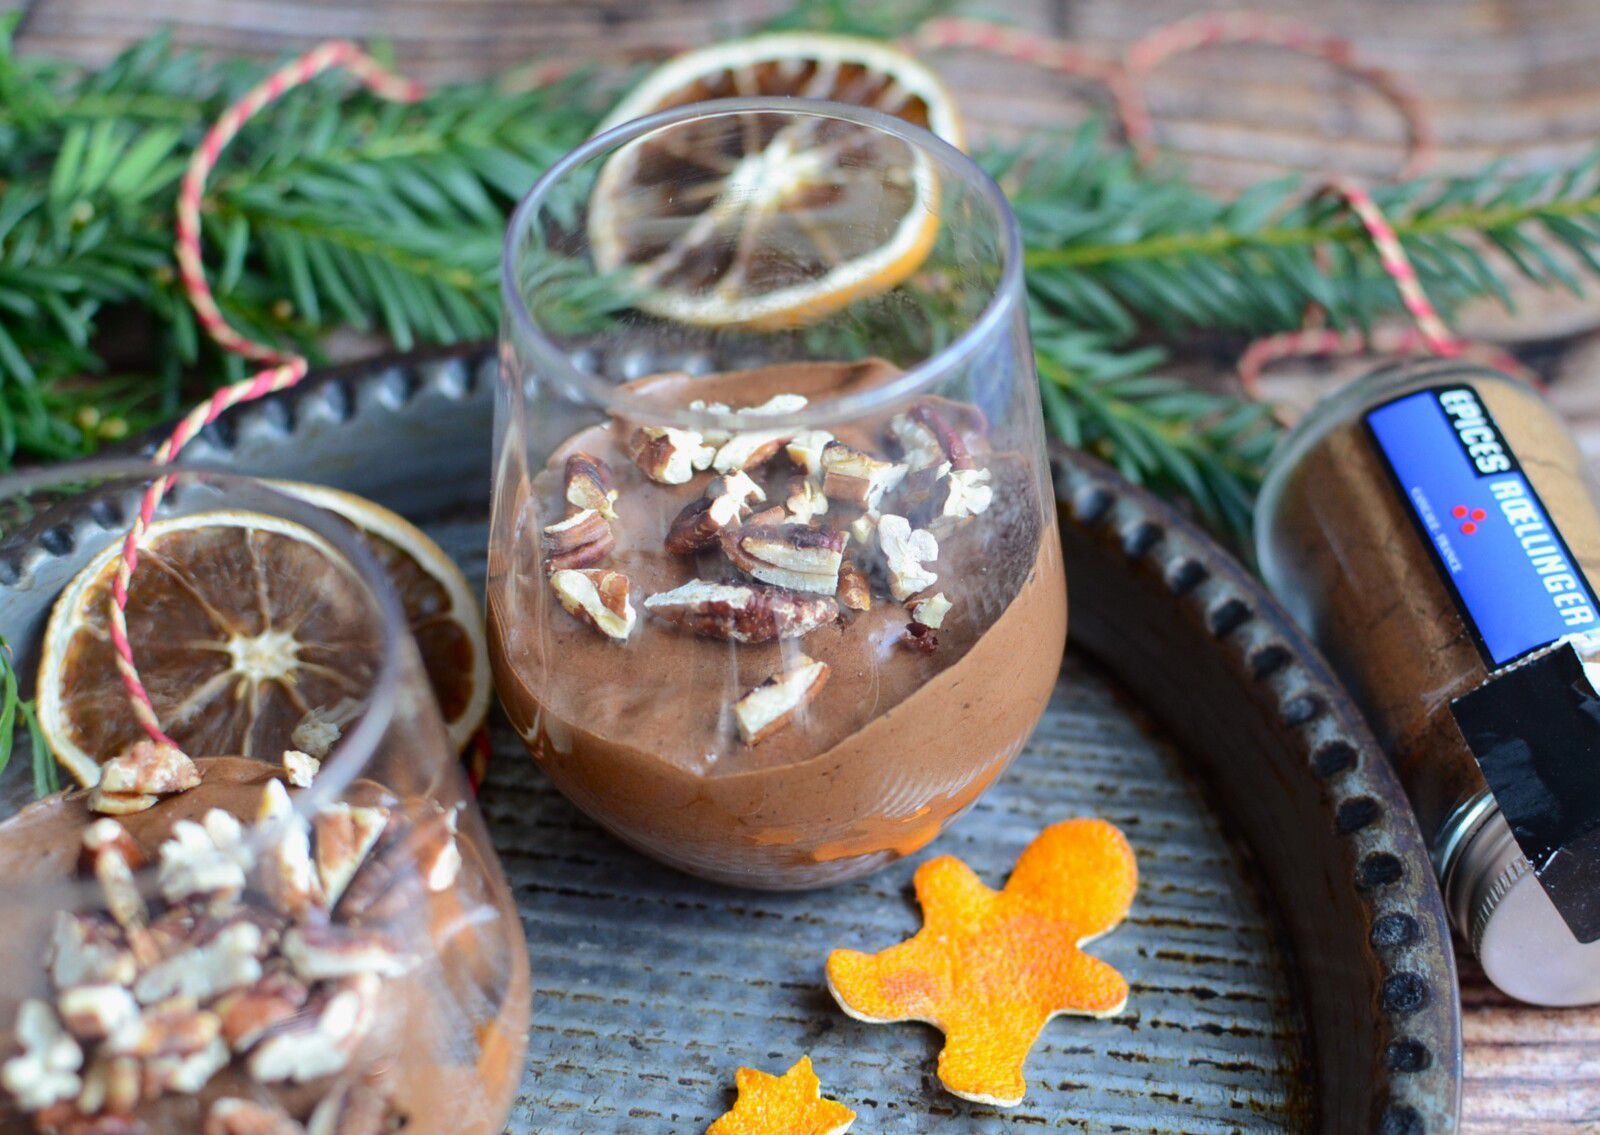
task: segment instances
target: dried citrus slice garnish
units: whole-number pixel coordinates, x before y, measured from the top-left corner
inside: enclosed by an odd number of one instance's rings
[[[837,1102],[822,1097],[820,1081],[814,1071],[809,1057],[804,1057],[780,1077],[741,1066],[736,1075],[738,1095],[734,1108],[714,1122],[705,1135],[845,1135],[856,1117],[852,1110]]]
[[[938,180],[928,159],[902,140],[836,119],[753,114],[679,124],[621,147],[603,166],[590,199],[588,230],[596,265],[604,271],[628,271],[640,309],[678,322],[715,326],[789,327],[811,323],[858,298],[883,292],[908,279],[925,261],[938,234]],[[956,145],[961,137],[952,99],[932,72],[905,53],[879,42],[843,36],[779,33],[730,42],[678,56],[647,77],[610,115],[604,127],[683,104],[735,96],[802,96],[875,108],[926,128]]]
[[[275,757],[297,724],[312,711],[329,711],[370,691],[379,651],[361,585],[333,550],[310,529],[279,517],[241,510],[218,510],[159,520],[149,528],[129,590],[128,629],[136,660],[162,727],[186,750],[200,754],[234,753]],[[490,683],[481,621],[469,584],[446,554],[408,521],[362,498],[318,486],[279,483],[278,488],[345,518],[369,546],[395,586],[454,743],[463,747],[486,714]],[[122,543],[116,540],[89,562],[58,596],[46,630],[37,683],[39,728],[58,761],[84,785],[97,782],[100,765],[142,737],[117,672],[108,630],[111,585]]]
[[[1109,1016],[1122,1011],[1129,985],[1113,967],[1082,952],[1084,943],[1115,928],[1127,915],[1138,883],[1134,855],[1123,834],[1105,821],[1082,819],[1057,824],[1043,831],[1023,853],[1003,891],[990,890],[962,860],[947,856],[925,862],[914,879],[925,927],[910,940],[874,955],[836,949],[826,963],[829,989],[846,1014],[871,1023],[922,1021],[941,1029],[947,1039],[938,1061],[939,1080],[953,1095],[1005,1108],[1021,1103],[1026,1091],[1024,1062],[1042,1029],[1057,1014]]]

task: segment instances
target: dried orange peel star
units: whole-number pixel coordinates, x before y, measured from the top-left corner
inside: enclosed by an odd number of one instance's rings
[[[707,1130],[706,1135],[841,1135],[849,1129],[856,1117],[853,1111],[839,1103],[822,1097],[820,1082],[814,1071],[809,1057],[804,1057],[780,1077],[749,1068],[739,1068],[736,1077],[738,1096],[734,1108],[717,1120]]]
[[[1057,1014],[1112,1016],[1125,1006],[1129,985],[1113,967],[1082,952],[1081,945],[1115,928],[1127,915],[1138,883],[1134,852],[1119,829],[1103,821],[1082,818],[1048,827],[1024,852],[1003,891],[993,891],[961,860],[947,856],[924,863],[915,874],[915,890],[924,915],[924,928],[912,939],[874,955],[838,949],[828,957],[829,990],[848,1015],[871,1023],[919,1021],[934,1025],[946,1035],[937,1070],[945,1089],[963,1098],[1002,1107],[1017,1106],[1025,1096],[1024,1063],[1044,1026]]]

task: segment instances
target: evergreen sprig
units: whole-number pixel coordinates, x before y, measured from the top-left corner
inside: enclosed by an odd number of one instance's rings
[[[1245,338],[1298,326],[1309,304],[1320,304],[1332,325],[1365,327],[1400,312],[1399,298],[1365,235],[1344,209],[1293,179],[1272,179],[1231,200],[1200,190],[1172,163],[1144,166],[1091,125],[1072,136],[983,155],[1012,198],[1022,224],[1038,361],[1050,424],[1065,438],[1103,454],[1131,476],[1188,499],[1218,526],[1240,532],[1274,428],[1261,410],[1161,375],[1166,350],[1198,331]],[[257,62],[208,63],[155,37],[96,72],[16,55],[0,22],[0,461],[67,458],[178,408],[209,385],[240,376],[243,365],[208,348],[177,285],[170,247],[173,201],[184,161],[209,121],[265,72]],[[203,209],[207,255],[225,315],[246,332],[320,356],[331,333],[348,328],[381,332],[400,346],[486,337],[496,321],[495,266],[507,207],[552,160],[588,133],[607,108],[613,88],[588,75],[535,91],[486,82],[445,87],[408,108],[384,103],[332,75],[288,96],[244,130],[218,172]],[[1578,291],[1600,274],[1600,160],[1512,178],[1494,167],[1473,178],[1411,180],[1378,193],[1431,296],[1445,311],[1481,295],[1509,304],[1512,278]],[[945,5],[943,0],[901,0],[873,11],[834,0],[810,0],[779,24],[887,34]],[[573,319],[606,298],[602,280],[573,278]]]

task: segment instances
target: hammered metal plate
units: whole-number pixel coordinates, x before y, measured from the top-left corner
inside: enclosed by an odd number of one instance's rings
[[[734,1070],[742,1064],[777,1072],[810,1053],[829,1093],[858,1110],[861,1133],[1000,1132],[1036,1128],[1105,1132],[1307,1131],[1420,1135],[1453,1131],[1460,1085],[1459,1014],[1447,933],[1420,839],[1393,778],[1341,691],[1267,597],[1222,551],[1150,498],[1082,459],[1062,454],[1060,467],[1075,623],[1111,670],[1082,655],[1078,630],[1055,697],[1033,740],[1005,779],[930,849],[871,878],[814,894],[776,895],[702,884],[630,852],[591,824],[548,785],[503,722],[494,722],[495,765],[481,801],[525,916],[537,992],[528,1064],[509,1128],[516,1135],[696,1135],[731,1104]],[[933,1074],[939,1037],[927,1026],[867,1027],[838,1012],[821,982],[830,948],[881,949],[915,932],[920,922],[908,885],[917,864],[932,854],[958,854],[995,887],[1042,826],[1075,815],[1099,815],[1123,827],[1138,853],[1142,884],[1129,922],[1091,948],[1132,981],[1127,1012],[1109,1021],[1060,1018],[1049,1026],[1028,1063],[1029,1098],[1008,1113],[965,1103],[941,1091]],[[418,519],[482,583],[494,358],[479,350],[342,370],[266,404],[241,408],[200,437],[188,457],[260,474],[324,481],[367,494]],[[1176,634],[1239,715],[1237,763],[1260,789],[1232,775],[1158,680]],[[1256,805],[1280,796],[1316,817],[1311,828],[1280,827]],[[1095,601],[1127,608],[1085,616],[1077,580],[1115,580]],[[1146,692],[1141,706],[1109,672]]]

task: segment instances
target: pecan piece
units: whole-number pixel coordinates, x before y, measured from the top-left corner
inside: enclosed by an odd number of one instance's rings
[[[313,820],[315,840],[315,858],[327,905],[335,906],[382,833],[389,817],[388,808],[355,806],[345,803],[334,803],[321,808]]]
[[[314,998],[301,1013],[268,1031],[251,1052],[246,1064],[250,1075],[259,1083],[295,1082],[302,1083],[343,1071],[371,1023],[382,982],[377,977],[366,974],[348,981],[339,982]]]
[[[774,588],[723,584],[696,580],[669,591],[650,596],[643,604],[648,612],[703,637],[741,643],[754,643],[799,637],[838,617],[838,608],[835,599]]]
[[[865,574],[853,559],[847,557],[842,561],[837,592],[838,602],[847,609],[862,612],[868,611],[873,607],[870,586]]]
[[[543,539],[546,556],[546,572],[553,573],[558,571],[584,568],[601,562],[614,546],[615,538],[609,522],[594,509],[585,509],[543,529]]]
[[[336,915],[345,922],[384,922],[397,918],[425,899],[425,892],[446,890],[457,877],[463,861],[457,840],[459,809],[445,810],[430,802],[426,814],[418,818],[393,817],[379,844],[344,894]]]
[[[571,513],[592,510],[608,521],[616,519],[615,503],[618,495],[610,468],[602,459],[583,452],[576,452],[567,457],[564,470],[564,497]]]
[[[758,580],[781,588],[831,595],[836,591],[846,538],[843,533],[818,530],[795,525],[758,523],[758,518],[742,526],[723,530],[721,541],[725,554],[736,567]]]
[[[907,602],[907,608],[914,623],[932,629],[938,629],[942,627],[945,618],[953,604],[941,591],[932,595],[913,598]]]
[[[148,911],[132,873],[145,865],[147,858],[144,850],[117,820],[107,817],[93,822],[82,832],[79,871],[96,879],[100,884],[107,909],[118,924],[130,932],[145,925]]]
[[[61,990],[85,984],[111,983],[127,986],[132,984],[138,974],[138,963],[122,933],[110,919],[98,915],[61,912],[57,915],[50,948],[50,975],[55,988]]]
[[[828,512],[828,498],[818,483],[811,480],[801,480],[795,485],[785,504],[791,522],[804,525],[810,524],[815,517]]]
[[[215,901],[227,901],[237,897],[244,887],[247,872],[254,863],[243,830],[232,814],[213,808],[199,822],[180,820],[173,825],[170,838],[161,845],[158,878],[162,895],[173,904],[192,898],[206,898]]]
[[[835,440],[833,434],[820,430],[808,430],[795,435],[785,446],[786,455],[791,462],[808,476],[813,476],[821,472],[822,468],[821,462],[823,451]]]
[[[733,709],[739,733],[746,744],[754,746],[790,724],[794,718],[820,691],[829,676],[830,667],[825,663],[815,661],[804,655],[795,658],[792,668],[772,677],[755,687],[734,703]]]
[[[202,1135],[307,1135],[303,1126],[276,1105],[238,1098],[222,1098],[216,1100],[208,1111]]]
[[[938,485],[944,489],[944,499],[935,521],[959,521],[988,511],[993,499],[990,470],[986,469],[955,469],[946,464],[940,468],[941,475]]]
[[[213,1077],[230,1063],[231,1055],[226,1044],[219,1037],[194,1053],[153,1057],[145,1062],[143,1092],[153,1098],[170,1092],[191,1095],[199,1094]]]
[[[921,565],[938,558],[938,545],[934,535],[923,529],[913,529],[906,518],[887,513],[880,520],[878,527],[879,546],[884,555],[889,576],[891,592],[896,600],[902,601],[934,584],[938,576]]]
[[[704,495],[709,498],[731,496],[746,508],[766,500],[766,492],[746,472],[741,470],[718,476],[710,481]]]
[[[127,1117],[139,1103],[142,1095],[143,1072],[139,1061],[131,1057],[97,1057],[83,1074],[83,1086],[76,1102],[77,1111],[84,1116],[96,1116],[99,1120]],[[133,1135],[143,1135],[143,1125],[138,1124]],[[94,1128],[95,1135],[100,1135],[100,1129]]]
[[[296,749],[285,749],[281,758],[286,778],[289,784],[298,788],[307,788],[312,785],[321,767],[321,760],[307,753]]]
[[[716,453],[715,448],[705,445],[701,433],[667,427],[640,427],[630,436],[627,448],[630,456],[645,475],[658,483],[671,485],[684,484],[691,480],[695,472],[709,468]]]
[[[58,1000],[60,1016],[66,1028],[77,1040],[89,1042],[103,1040],[139,1016],[139,1004],[124,986],[112,983],[72,987],[62,992]]]
[[[219,1001],[213,1008],[221,1020],[221,1035],[232,1051],[238,1053],[246,1052],[271,1029],[295,1017],[307,1004],[309,997],[308,987],[290,974],[276,972],[267,974],[250,987],[231,994]]]
[[[967,471],[975,469],[975,465],[967,444],[950,420],[940,409],[930,402],[922,402],[913,407],[908,414],[910,420],[931,435],[939,449],[944,460],[949,462],[955,471]]]
[[[134,984],[133,991],[140,1002],[148,1004],[169,1002],[172,998],[188,998],[202,1003],[235,989],[253,984],[262,976],[261,957],[264,953],[265,934],[260,926],[251,921],[239,920],[222,925],[192,944],[144,971]]]
[[[636,621],[636,614],[629,600],[630,585],[627,576],[620,572],[602,569],[560,570],[550,577],[550,583],[563,609],[613,639],[624,641],[630,636]]]
[[[194,1000],[177,998],[147,1008],[139,1016],[123,1025],[106,1040],[104,1051],[110,1055],[143,1057],[189,1056],[202,1052],[220,1040],[220,1020],[214,1013],[197,1008]]]
[[[188,756],[170,744],[158,744],[149,740],[139,740],[123,753],[106,762],[102,767],[98,787],[108,794],[168,795],[186,791],[198,785],[201,780],[200,773]]]
[[[257,883],[272,909],[289,918],[299,919],[327,907],[326,893],[311,852],[309,827],[303,819],[293,814],[292,804],[282,782],[270,779],[264,786],[257,819],[259,825],[276,827],[276,839],[263,851],[257,874]]]
[[[690,502],[673,521],[665,540],[665,549],[672,554],[689,554],[715,544],[723,530],[737,523],[744,509],[740,502],[731,494],[714,497],[702,497]]]
[[[875,509],[884,495],[903,480],[908,470],[906,465],[885,461],[840,442],[828,444],[821,454],[821,466],[823,473],[823,490],[828,497],[871,510]]]
[[[283,936],[282,953],[298,977],[308,982],[364,975],[395,977],[404,974],[410,967],[410,960],[402,954],[386,936],[376,931],[341,925],[302,925],[293,927]]]
[[[38,1000],[24,1000],[19,1006],[15,1030],[16,1040],[22,1052],[0,1066],[0,1083],[26,1111],[38,1111],[58,1102],[76,1097],[83,1085],[78,1073],[83,1065],[83,1050],[63,1026],[48,1003]]]

